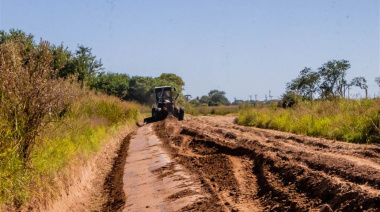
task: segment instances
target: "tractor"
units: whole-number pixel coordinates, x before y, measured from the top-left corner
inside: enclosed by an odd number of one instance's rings
[[[166,117],[170,115],[174,116],[178,118],[178,120],[183,120],[184,118],[184,107],[178,108],[175,104],[176,101],[179,96],[179,94],[174,98],[173,99],[172,92],[172,87],[170,86],[163,86],[161,87],[155,87],[154,90],[155,94],[156,104],[152,109],[152,117],[150,118],[145,119],[145,123],[162,120],[166,118]],[[173,89],[175,91],[176,91],[174,87]]]

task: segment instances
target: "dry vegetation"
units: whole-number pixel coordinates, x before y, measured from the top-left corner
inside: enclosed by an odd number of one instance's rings
[[[253,126],[261,128],[267,128],[296,133],[314,136],[320,136],[328,138],[360,143],[378,143],[380,140],[379,119],[380,121],[380,99],[364,99],[358,100],[342,99],[331,101],[311,101],[299,102],[294,107],[285,109],[276,107],[277,105],[256,108],[252,107],[245,107],[240,110],[238,119],[238,123],[249,126]]]
[[[98,151],[101,143],[120,126],[127,123],[134,124],[139,115],[139,104],[124,102],[117,98],[101,94],[95,95],[71,77],[65,79],[59,78],[55,69],[58,59],[53,55],[52,47],[48,42],[42,41],[37,45],[32,44],[28,39],[10,39],[0,44],[0,196],[0,208],[20,207],[34,197],[49,198],[58,194],[57,178],[64,178],[63,170],[73,162],[79,160],[86,161],[93,153]]]

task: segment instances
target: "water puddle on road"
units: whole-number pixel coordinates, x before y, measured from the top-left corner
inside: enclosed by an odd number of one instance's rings
[[[136,135],[131,139],[125,166],[123,180],[124,185],[123,188],[126,195],[126,203],[123,211],[176,211],[184,207],[193,203],[198,199],[205,197],[201,193],[201,187],[200,182],[196,182],[187,171],[185,171],[181,165],[175,163],[163,149],[162,143],[152,130],[152,125],[147,125],[138,129]]]

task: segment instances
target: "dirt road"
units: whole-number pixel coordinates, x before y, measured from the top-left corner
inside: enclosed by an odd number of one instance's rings
[[[138,129],[136,135],[131,138],[127,159],[125,165],[125,170],[123,179],[124,189],[126,196],[126,201],[124,211],[176,211],[205,197],[201,191],[201,187],[200,180],[191,176],[191,174],[180,165],[174,162],[165,151],[159,138],[153,132],[151,124]]]
[[[180,122],[173,118],[141,127],[131,140],[123,178],[126,200],[124,211],[290,211],[380,211],[380,147],[375,145],[360,145],[315,138],[268,130],[250,128],[236,125],[231,117],[194,117]]]

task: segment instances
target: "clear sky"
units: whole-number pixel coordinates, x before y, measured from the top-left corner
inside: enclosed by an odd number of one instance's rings
[[[102,60],[106,71],[156,77],[163,73],[174,73],[182,77],[185,82],[185,94],[190,94],[194,97],[206,94],[213,89],[226,91],[228,98],[249,99],[249,95],[257,95],[258,99],[263,99],[270,89],[275,99],[279,97],[285,92],[285,84],[298,75],[299,71],[306,67],[316,69],[329,60],[349,60],[351,64],[347,77],[364,76],[368,81],[370,95],[378,94],[379,90],[374,81],[375,76],[380,76],[379,48],[380,22],[379,18],[380,0],[263,0],[231,1],[215,0],[153,0],[149,1],[139,0],[118,1],[114,0],[90,0],[84,1],[70,0],[60,1],[0,0],[0,29],[5,30],[16,28],[35,35],[37,41],[42,38],[56,44],[62,43],[74,51],[78,44],[91,47],[95,55]]]

